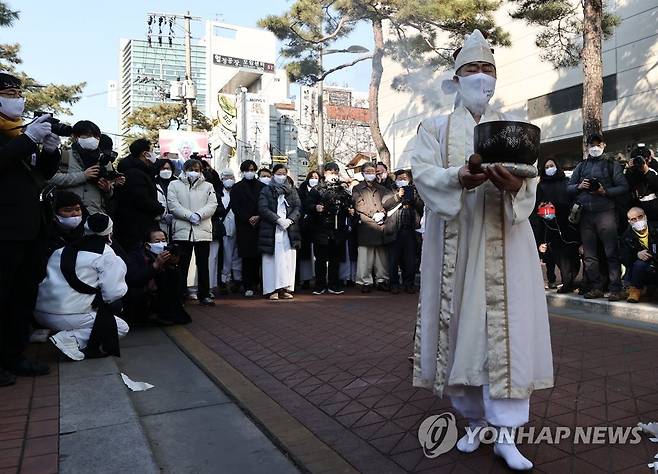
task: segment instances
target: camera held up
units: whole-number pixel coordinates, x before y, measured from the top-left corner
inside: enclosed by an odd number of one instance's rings
[[[46,121],[50,123],[52,128],[51,127],[53,133],[61,137],[70,137],[72,133],[72,126],[62,123],[59,119],[53,118],[51,113],[41,111],[37,111],[33,114],[35,119],[41,116],[46,114],[51,115]]]

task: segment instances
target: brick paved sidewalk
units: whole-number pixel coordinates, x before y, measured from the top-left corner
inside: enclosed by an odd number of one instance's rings
[[[56,474],[58,470],[59,400],[59,381],[56,350],[47,343],[30,345],[29,355],[48,363],[52,369],[48,376],[32,378],[19,377],[16,385],[0,388],[0,474]]]
[[[198,339],[229,363],[361,472],[507,472],[503,463],[494,456],[490,446],[484,446],[472,455],[464,455],[454,450],[435,459],[424,458],[417,439],[417,428],[426,417],[449,409],[449,403],[424,390],[411,387],[411,366],[406,359],[410,352],[417,296],[376,293],[368,295],[352,292],[341,296],[298,295],[295,301],[272,302],[260,299],[223,298],[215,308],[189,307],[195,321],[187,327]],[[658,335],[552,317],[551,322],[556,380],[556,388],[535,392],[531,401],[531,427],[560,426],[635,426],[637,422],[658,420]],[[522,445],[521,450],[535,462],[535,472],[559,473],[650,472],[647,468],[658,448],[645,437],[638,445],[573,445],[569,440],[557,445]]]

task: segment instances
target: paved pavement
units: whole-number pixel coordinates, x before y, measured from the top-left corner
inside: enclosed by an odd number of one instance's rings
[[[411,387],[411,367],[407,359],[410,352],[417,298],[413,295],[362,294],[351,292],[342,296],[301,294],[293,301],[270,302],[259,298],[248,300],[239,297],[224,299],[214,308],[190,306],[194,322],[185,328],[220,359],[228,363],[358,471],[375,473],[396,472],[507,472],[504,464],[494,456],[488,445],[468,456],[454,451],[432,459],[424,457],[417,439],[417,428],[426,417],[450,409],[449,403],[424,390]],[[543,427],[635,426],[638,421],[658,420],[658,333],[617,327],[555,315],[550,318],[556,378],[556,388],[535,392],[531,401],[531,425],[539,429]],[[521,450],[535,462],[535,472],[560,473],[614,472],[645,473],[658,448],[644,437],[638,445],[573,444],[569,439],[558,444],[522,445]],[[275,423],[268,425],[271,437],[281,439],[285,425],[278,429]],[[226,388],[232,390],[230,380]]]

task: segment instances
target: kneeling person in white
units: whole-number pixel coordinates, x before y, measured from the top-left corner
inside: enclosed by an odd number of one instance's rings
[[[34,318],[46,328],[59,332],[50,338],[57,348],[74,361],[86,358],[82,351],[87,347],[98,312],[94,307],[95,294],[81,293],[72,287],[62,271],[62,254],[69,246],[56,250],[49,259],[46,278],[40,283]],[[126,266],[122,259],[117,256],[108,243],[112,230],[112,221],[107,215],[95,214],[89,217],[85,225],[85,237],[75,244],[78,250],[75,262],[75,275],[82,283],[100,291],[100,295],[105,303],[111,305],[120,301],[127,291],[127,286],[125,280]],[[118,337],[124,337],[129,329],[127,322],[115,316]]]

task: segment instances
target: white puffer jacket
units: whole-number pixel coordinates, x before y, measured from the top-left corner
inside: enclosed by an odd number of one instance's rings
[[[191,186],[185,173],[181,173],[176,181],[172,181],[168,186],[167,203],[169,210],[175,217],[172,227],[173,240],[182,241],[212,241],[212,227],[211,218],[217,207],[217,200],[214,188],[210,183],[206,182],[202,174]],[[195,213],[199,215],[201,219],[198,225],[192,225],[189,220],[190,216]]]

